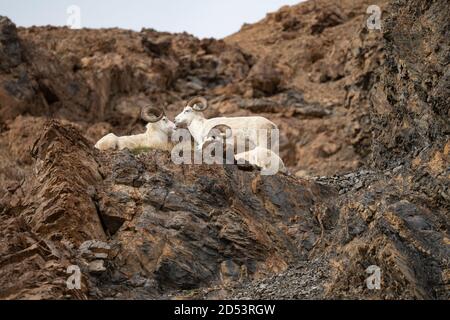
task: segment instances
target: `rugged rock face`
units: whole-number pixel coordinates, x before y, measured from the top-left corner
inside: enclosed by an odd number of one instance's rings
[[[34,145],[33,152],[36,162],[34,174],[27,178],[20,190],[25,196],[6,210],[5,215],[12,215],[11,219],[24,220],[32,233],[53,248],[64,253],[77,265],[76,255],[71,257],[69,248],[77,248],[86,241],[95,240],[108,241],[118,248],[116,255],[109,260],[108,274],[103,276],[101,283],[93,297],[128,297],[122,287],[125,279],[139,278],[142,283],[150,283],[148,290],[155,295],[177,289],[190,289],[222,283],[223,281],[252,279],[283,270],[294,261],[305,258],[316,242],[321,232],[314,209],[317,205],[336,214],[336,209],[329,201],[335,197],[334,189],[306,181],[299,181],[286,175],[262,176],[256,171],[244,171],[235,165],[217,166],[180,166],[171,162],[169,153],[156,151],[137,155],[128,152],[96,153],[78,131],[69,126],[62,126],[56,122],[49,122],[43,127],[44,132]],[[13,259],[14,255],[5,258],[3,263],[9,266],[24,262]]]
[[[227,42],[237,44],[255,57],[277,62],[279,69],[284,71],[285,76],[282,85],[290,92],[295,91],[295,96],[302,98],[295,101],[285,99],[282,94],[276,104],[290,111],[283,113],[288,117],[276,123],[282,128],[288,142],[281,146],[281,152],[286,162],[296,170],[300,176],[309,175],[325,175],[354,170],[367,160],[371,147],[370,140],[371,136],[368,91],[377,80],[377,71],[383,63],[381,32],[367,30],[366,23],[368,16],[364,14],[370,5],[379,5],[382,10],[386,7],[388,1],[342,1],[336,2],[319,0],[306,2],[296,6],[281,8],[278,12],[269,14],[265,19],[253,25],[246,25],[237,33],[227,38]]]
[[[377,1],[383,11],[382,31],[366,29],[366,9],[373,1],[341,1],[339,5],[323,0],[285,7],[224,40],[197,39],[187,34],[168,34],[145,29],[138,33],[124,30],[72,30],[54,27],[18,29],[5,17],[0,18],[0,233],[0,299],[57,299],[264,298],[449,299],[449,177],[449,89],[448,4],[444,1]],[[144,130],[138,119],[139,107],[147,103],[166,105],[170,118],[179,112],[187,98],[201,94],[212,102],[206,116],[262,114],[278,124],[281,131],[280,152],[292,175],[263,176],[252,167],[231,165],[174,165],[167,151],[132,151],[98,152],[92,144],[106,132],[125,134]],[[381,273],[381,288],[373,291],[366,286],[369,266],[377,266]],[[81,272],[81,288],[70,289],[66,282],[76,266]]]
[[[450,91],[449,58],[450,46],[447,40],[449,23],[446,17],[450,12],[450,8],[444,2],[424,3],[417,1],[410,5],[402,1],[396,1],[392,6],[392,13],[386,20],[386,30],[384,34],[385,50],[387,58],[381,74],[381,79],[373,91],[373,109],[372,117],[374,124],[374,133],[377,137],[373,144],[373,161],[378,167],[385,168],[398,165],[395,160],[415,160],[416,167],[420,162],[424,152],[431,152],[429,156],[441,157],[434,152],[446,152],[450,127],[449,116],[450,108],[449,99]],[[442,167],[429,168],[436,172],[446,169]]]
[[[382,62],[380,51],[381,32],[369,32],[365,27],[366,7],[374,1],[343,1],[339,7],[327,1],[314,1],[283,9],[254,25],[244,27],[240,32],[223,40],[197,39],[187,34],[168,34],[145,29],[138,33],[119,29],[97,30],[71,30],[66,28],[38,27],[16,30],[10,22],[5,23],[5,29],[10,28],[15,31],[5,32],[6,48],[18,47],[20,52],[8,73],[2,74],[0,90],[2,123],[7,123],[21,114],[51,117],[72,121],[86,126],[86,136],[94,141],[112,129],[120,135],[143,130],[138,120],[139,107],[148,103],[167,106],[170,116],[177,114],[187,99],[195,95],[204,95],[212,101],[208,116],[221,114],[234,115],[259,114],[268,117],[279,125],[282,130],[281,154],[289,167],[300,176],[330,174],[356,169],[364,163],[370,150],[368,122],[368,103],[366,91],[374,81],[374,72]],[[329,25],[327,17],[341,17],[333,23]],[[381,7],[385,6],[385,1],[376,1]]]
[[[362,177],[352,178],[353,189],[342,183],[350,176],[338,177],[337,181],[341,189],[340,193],[348,194],[341,199],[341,219],[345,218],[348,232],[343,238],[343,246],[339,248],[336,263],[338,270],[347,272],[347,277],[342,277],[336,272],[334,283],[329,290],[339,296],[358,295],[356,283],[360,281],[361,267],[371,263],[381,267],[385,275],[383,282],[390,288],[381,293],[382,298],[449,298],[449,176],[449,105],[450,89],[448,81],[449,47],[446,39],[449,28],[448,18],[449,8],[445,2],[393,1],[383,22],[383,48],[386,61],[378,73],[380,81],[370,88],[371,109],[372,147],[371,161],[373,172]]]

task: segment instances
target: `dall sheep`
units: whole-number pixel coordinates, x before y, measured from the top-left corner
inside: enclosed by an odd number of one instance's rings
[[[197,148],[201,148],[208,135],[212,128],[218,125],[225,125],[231,128],[233,137],[243,140],[247,140],[253,143],[257,146],[259,145],[265,147],[258,137],[259,131],[265,130],[265,132],[270,133],[274,130],[277,130],[277,126],[269,120],[261,116],[239,117],[219,117],[208,119],[205,118],[202,112],[208,108],[208,103],[206,99],[202,97],[197,97],[190,100],[187,105],[180,114],[175,117],[175,124],[177,127],[186,126],[189,130],[196,144]]]
[[[234,155],[235,158],[238,163],[242,161],[246,161],[264,170],[271,170],[272,168],[276,168],[275,173],[278,171],[285,173],[287,172],[286,168],[282,160],[276,153],[269,149],[264,148],[257,145],[254,149],[240,153]]]
[[[229,156],[230,152],[234,154],[234,159],[238,164],[247,162],[262,169],[264,173],[268,173],[273,174],[279,171],[287,174],[287,170],[281,158],[276,153],[269,149],[259,146],[254,146],[254,148],[248,151],[236,153],[236,139],[233,139],[232,131],[231,127],[224,125],[218,125],[213,127],[209,133],[207,138],[202,145],[202,150],[208,152],[208,153],[212,151],[211,144],[219,144],[219,149],[222,148],[222,153],[223,159],[227,159],[227,163],[229,163]]]
[[[102,138],[95,144],[95,148],[101,150],[116,149],[121,150],[127,148],[131,150],[141,148],[149,148],[170,151],[172,147],[172,144],[169,137],[175,129],[174,123],[167,118],[163,109],[153,108],[155,107],[147,106],[141,109],[141,117],[144,121],[148,122],[146,126],[146,133],[119,137],[112,133],[107,135]]]

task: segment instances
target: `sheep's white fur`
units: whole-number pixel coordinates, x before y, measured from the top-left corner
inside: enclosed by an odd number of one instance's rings
[[[265,171],[275,173],[279,171],[287,174],[287,170],[282,159],[277,154],[271,150],[260,146],[253,146],[253,149],[246,151],[234,154],[234,159],[239,163],[245,163],[245,161],[260,168]],[[224,149],[223,155],[225,155],[226,150],[236,150],[236,139],[232,137],[231,128],[223,125],[213,128],[208,134],[206,139],[201,146],[203,150],[208,145],[212,143],[221,143]]]
[[[241,141],[248,140],[257,146],[261,144],[258,138],[258,130],[264,129],[269,133],[273,130],[277,130],[277,125],[265,118],[260,116],[242,117],[219,117],[208,119],[206,119],[201,111],[195,111],[191,106],[186,106],[180,114],[175,119],[175,125],[178,127],[183,126],[187,126],[196,144],[197,148],[201,149],[203,144],[207,138],[209,133],[212,128],[218,125],[226,125],[231,128],[233,137]]]
[[[269,170],[272,168],[277,168],[281,172],[286,173],[287,171],[283,161],[276,153],[271,150],[258,146],[253,149],[248,151],[246,151],[241,153],[235,154],[235,160],[239,162],[244,160],[264,170]]]
[[[95,144],[95,148],[101,150],[116,149],[121,150],[127,148],[131,150],[139,148],[149,148],[170,151],[172,148],[172,144],[169,137],[175,128],[174,122],[169,121],[165,115],[162,119],[154,123],[148,123],[146,126],[146,133],[128,136],[123,136],[119,137],[112,133],[107,135],[102,138]]]

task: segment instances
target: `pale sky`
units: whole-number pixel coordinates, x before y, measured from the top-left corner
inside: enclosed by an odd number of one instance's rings
[[[142,27],[155,29],[159,31],[180,32],[185,31],[201,38],[207,37],[222,38],[239,30],[243,23],[253,23],[259,21],[269,12],[273,12],[284,5],[292,5],[301,2],[301,0],[158,0],[23,0],[0,0],[0,15],[7,15],[17,26],[48,25],[62,26],[67,24],[70,14],[66,12],[70,6],[74,5],[80,8],[80,19],[81,27],[94,28],[102,28],[117,27],[139,31]]]

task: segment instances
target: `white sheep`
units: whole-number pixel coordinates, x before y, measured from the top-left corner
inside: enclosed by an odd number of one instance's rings
[[[287,173],[287,171],[283,161],[276,153],[269,149],[264,148],[257,145],[254,149],[240,153],[234,155],[235,158],[238,163],[244,162],[246,161],[260,168],[265,172],[271,172],[275,173],[278,171],[285,173]]]
[[[121,150],[127,148],[131,150],[139,148],[147,148],[171,151],[172,147],[172,144],[169,137],[175,129],[175,124],[167,118],[163,109],[159,109],[149,106],[142,108],[140,117],[149,124],[146,125],[146,133],[128,136],[123,136],[119,137],[112,133],[107,135],[102,138],[95,144],[95,148],[100,150],[115,149]]]
[[[247,140],[258,146],[267,147],[267,135],[265,138],[266,141],[261,141],[260,132],[270,133],[278,130],[277,126],[269,120],[261,116],[239,117],[219,117],[208,119],[205,118],[202,112],[208,108],[208,104],[206,99],[202,97],[197,97],[190,100],[187,105],[180,114],[175,117],[175,125],[178,127],[186,126],[195,141],[197,148],[201,148],[208,134],[212,128],[218,125],[226,125],[231,128],[233,137],[237,137],[242,141]]]
[[[212,156],[212,151],[214,151],[216,157],[216,151],[220,151],[222,158],[227,160],[229,164],[230,153],[234,155],[234,160],[239,164],[243,164],[247,162],[262,169],[262,174],[274,174],[279,171],[287,174],[287,170],[281,158],[276,153],[269,149],[259,146],[254,146],[250,141],[249,143],[251,150],[238,153],[236,153],[238,140],[233,136],[231,127],[222,124],[220,125],[214,126],[208,134],[207,137],[201,147],[205,157],[209,157]]]

